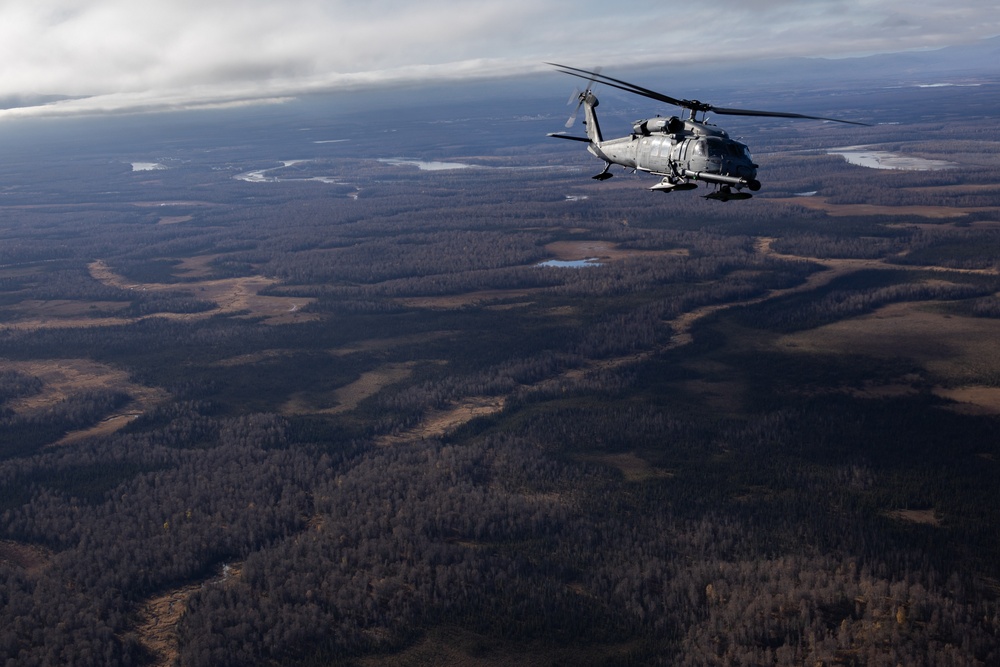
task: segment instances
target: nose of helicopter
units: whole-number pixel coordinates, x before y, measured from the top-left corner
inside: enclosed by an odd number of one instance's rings
[[[758,166],[749,160],[741,161],[735,165],[734,174],[747,182],[747,186],[750,190],[755,191],[759,190],[761,186],[760,182],[756,178]]]

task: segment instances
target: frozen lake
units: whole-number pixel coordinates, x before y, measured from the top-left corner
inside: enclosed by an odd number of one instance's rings
[[[234,176],[235,179],[253,183],[303,182],[311,181],[337,185],[342,184],[338,179],[332,177],[322,176],[296,177],[271,175],[271,173],[284,169],[311,162],[310,160],[283,160],[280,167],[274,167],[241,173]]]
[[[601,266],[602,265],[597,258],[590,258],[578,260],[549,260],[538,263],[536,266],[541,267],[571,268],[581,268]]]
[[[927,171],[950,169],[959,165],[951,161],[929,159],[898,154],[887,151],[873,149],[863,146],[853,146],[828,150],[828,154],[842,156],[851,164],[876,169]]]
[[[435,171],[472,168],[472,165],[455,162],[433,161],[425,161],[416,159],[402,158],[382,158],[377,161],[395,166],[415,166],[424,171]]]

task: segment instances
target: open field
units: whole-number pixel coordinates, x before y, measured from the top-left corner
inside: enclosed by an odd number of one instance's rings
[[[485,304],[501,300],[520,299],[527,299],[532,294],[532,290],[521,289],[519,290],[484,290],[452,295],[434,296],[404,297],[396,299],[399,303],[405,306],[417,308],[448,309],[454,309]]]
[[[954,316],[940,311],[935,303],[909,302],[889,305],[869,314],[802,332],[782,336],[776,339],[775,346],[796,353],[832,352],[842,354],[861,349],[873,356],[892,358],[903,357],[915,360],[932,376],[948,383],[950,389],[959,389],[966,385],[973,385],[987,378],[1000,378],[1000,320]],[[948,395],[954,399],[971,398],[970,403],[980,403],[986,395],[951,390]]]
[[[26,299],[8,308],[10,313],[16,314],[16,319],[0,324],[4,328],[27,331],[52,328],[86,328],[120,326],[151,317],[157,317],[182,321],[198,320],[218,315],[232,315],[251,318],[259,318],[271,325],[316,321],[316,316],[300,311],[314,299],[279,296],[262,296],[259,292],[275,284],[274,280],[258,276],[240,278],[196,280],[210,273],[207,264],[214,257],[196,257],[182,260],[177,266],[178,276],[189,281],[179,284],[145,283],[130,281],[116,274],[101,260],[93,261],[88,268],[92,277],[102,284],[123,290],[146,294],[175,292],[180,289],[190,292],[193,298],[213,302],[215,307],[195,313],[160,312],[141,316],[127,316],[124,312],[128,304],[110,301],[52,299],[48,300]]]
[[[932,526],[936,527],[941,525],[941,521],[932,508],[928,510],[896,510],[886,513],[889,517],[903,521]]]
[[[85,359],[57,359],[41,361],[16,361],[0,359],[0,369],[17,371],[40,379],[44,387],[39,394],[9,401],[6,406],[16,413],[40,411],[62,401],[76,392],[98,389],[109,389],[125,391],[132,399],[133,403],[129,408],[140,412],[166,399],[167,395],[162,389],[140,385],[131,381],[126,371]]]
[[[573,261],[593,258],[600,261],[614,261],[632,257],[663,257],[672,255],[677,256],[688,256],[689,250],[685,248],[680,248],[669,250],[646,251],[619,247],[621,245],[605,241],[580,240],[576,241],[558,241],[546,245],[545,249],[552,254],[555,259],[565,261]]]
[[[206,280],[183,283],[182,287],[192,292],[196,298],[208,300],[216,303],[216,308],[203,313],[189,314],[166,314],[179,319],[197,319],[222,314],[238,314],[250,317],[261,317],[266,322],[273,325],[310,321],[316,318],[310,314],[297,312],[313,300],[306,298],[263,296],[257,294],[262,290],[275,284],[274,280],[259,276],[252,276],[244,278]],[[177,284],[136,283],[116,274],[100,259],[87,266],[94,279],[106,285],[122,289],[148,292],[169,291],[178,289]],[[193,277],[203,273],[210,258],[193,258],[179,266],[181,277]]]
[[[399,432],[379,437],[374,443],[378,446],[386,446],[402,444],[415,440],[441,437],[453,431],[472,420],[502,412],[505,403],[504,398],[468,396],[456,404],[449,407],[429,410],[419,424]]]
[[[1000,207],[954,207],[923,205],[917,206],[891,206],[867,204],[839,204],[829,203],[825,197],[810,196],[782,199],[775,199],[783,203],[798,205],[823,212],[834,217],[865,216],[877,215],[918,217],[944,220],[965,217],[972,213],[988,212],[993,213],[1000,213]]]
[[[214,574],[210,579],[200,582],[186,585],[145,601],[140,612],[143,622],[137,627],[137,634],[144,647],[155,657],[151,664],[157,667],[166,667],[174,664],[178,656],[179,640],[175,629],[179,619],[186,609],[186,605],[190,597],[207,586],[216,587],[224,587],[240,576],[241,565],[226,564],[220,573]]]
[[[178,621],[185,610],[185,603],[192,595],[201,589],[204,583],[188,585],[146,601],[141,613],[145,620],[137,628],[137,633],[144,647],[156,657],[152,664],[158,667],[166,667],[174,663],[178,656],[178,640],[175,629]]]
[[[40,361],[14,361],[0,359],[0,370],[12,370],[40,379],[44,385],[38,394],[9,401],[6,407],[22,417],[39,414],[81,392],[97,390],[121,391],[127,393],[130,400],[116,412],[105,417],[97,424],[87,428],[70,431],[52,443],[53,447],[77,443],[89,438],[106,436],[119,430],[148,410],[169,400],[169,394],[161,388],[140,385],[130,380],[126,371],[85,359],[63,359]]]
[[[400,364],[389,364],[364,373],[355,381],[334,391],[331,397],[332,407],[315,406],[307,395],[295,395],[281,408],[284,414],[316,413],[321,414],[336,414],[354,410],[361,401],[374,395],[387,386],[403,381],[411,375],[414,361]]]
[[[976,414],[1000,414],[1000,387],[973,385],[957,387],[937,387],[932,390],[937,395],[956,402],[955,410]]]
[[[631,482],[639,482],[657,478],[668,478],[672,476],[671,472],[653,466],[648,462],[633,453],[623,454],[593,455],[580,455],[576,457],[580,461],[603,464],[618,469],[622,474],[625,480]]]
[[[49,551],[36,545],[20,543],[8,540],[0,540],[0,563],[19,568],[30,574],[36,574],[44,570],[52,555]]]

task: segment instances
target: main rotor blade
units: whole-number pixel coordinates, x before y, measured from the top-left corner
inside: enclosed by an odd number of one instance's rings
[[[597,82],[628,92],[673,105],[691,109],[689,100],[680,100],[652,90],[618,79],[604,75],[599,72],[580,69],[553,63],[545,63],[556,67],[562,73]]]
[[[545,63],[557,68],[559,72],[601,83],[608,86],[676,106],[699,112],[712,112],[722,115],[736,115],[766,117],[777,117],[822,120],[864,126],[870,126],[866,123],[786,112],[777,112],[714,107],[713,105],[695,100],[678,99],[628,82],[595,72],[578,68],[552,63]]]
[[[822,117],[786,112],[778,112],[740,109],[722,108],[716,107],[709,105],[705,105],[708,111],[721,115],[738,115],[747,116],[770,117],[809,119],[821,120],[863,126],[869,126],[871,124],[854,121]]]

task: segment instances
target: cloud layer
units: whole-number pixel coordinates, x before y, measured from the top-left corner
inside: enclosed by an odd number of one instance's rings
[[[371,0],[365,3],[330,0],[166,0],[152,4],[125,0],[0,0],[0,99],[21,107],[0,112],[0,116],[85,113],[206,106],[285,98],[308,92],[417,80],[499,76],[538,69],[545,60],[608,64],[742,60],[786,55],[838,56],[952,45],[1000,34],[1000,8],[992,1],[968,0],[961,5],[925,0],[718,0],[711,3],[637,2],[624,9],[605,0]],[[38,105],[50,95],[64,98]]]

